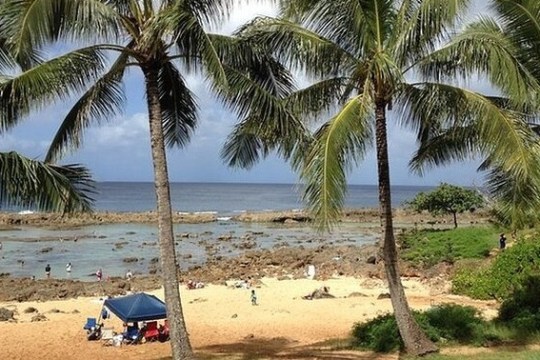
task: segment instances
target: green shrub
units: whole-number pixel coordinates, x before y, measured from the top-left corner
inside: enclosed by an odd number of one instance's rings
[[[529,240],[522,239],[513,246],[500,253],[490,265],[488,268],[482,268],[478,269],[466,268],[457,271],[452,281],[454,293],[462,294],[479,299],[488,299],[492,298],[501,299],[506,299],[528,278],[533,275],[540,273],[540,243],[537,235]]]
[[[485,323],[477,311],[474,307],[451,304],[445,304],[430,309],[425,312],[425,315],[429,324],[438,331],[438,335],[448,340],[454,340],[463,343],[476,338],[481,330],[479,327]]]
[[[470,267],[460,268],[452,278],[452,291],[453,293],[466,295],[472,298],[484,300],[492,299],[495,297],[494,292],[494,288],[496,287],[490,274],[491,273],[489,269],[474,269]]]
[[[455,341],[461,343],[482,343],[485,339],[490,337],[485,331],[487,323],[480,317],[476,309],[470,307],[452,304],[448,304],[434,307],[424,312],[418,312],[414,311],[413,314],[417,322],[431,340],[436,342],[443,339],[446,341]],[[353,328],[352,334],[354,346],[370,349],[379,352],[388,352],[403,348],[403,343],[398,330],[395,318],[392,313],[380,316],[365,323],[356,323]]]
[[[389,352],[403,347],[403,343],[401,339],[395,318],[393,314],[385,314],[377,317],[365,323],[356,323],[353,327],[352,335],[353,337],[353,345],[358,347],[370,349],[377,352]]]
[[[497,321],[510,326],[522,332],[528,332],[528,333],[540,331],[540,276],[530,276],[501,304],[498,316]]]

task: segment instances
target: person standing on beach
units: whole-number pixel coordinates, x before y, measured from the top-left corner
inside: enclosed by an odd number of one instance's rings
[[[46,277],[49,278],[50,278],[51,273],[51,269],[50,264],[47,264],[45,268]]]
[[[102,270],[100,267],[96,272],[96,276],[98,281],[101,282],[103,273],[102,274]]]
[[[71,262],[68,262],[68,264],[66,264],[66,271],[69,278],[71,276],[72,266]]]
[[[252,305],[258,305],[257,301],[257,297],[256,293],[254,289],[252,289],[251,294],[251,301]]]

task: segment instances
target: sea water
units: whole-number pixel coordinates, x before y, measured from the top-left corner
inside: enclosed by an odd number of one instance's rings
[[[200,224],[176,224],[174,228],[180,266],[185,269],[191,266],[203,264],[209,255],[227,257],[237,255],[240,251],[236,245],[247,239],[254,242],[258,250],[284,246],[298,246],[313,247],[323,244],[353,244],[357,245],[373,243],[380,234],[360,229],[358,224],[341,224],[330,233],[318,234],[307,224],[295,224],[291,225],[247,223],[231,221],[230,217],[244,211],[286,210],[303,208],[299,199],[299,189],[293,185],[279,184],[220,184],[172,183],[171,199],[174,211],[191,212],[211,212],[217,214],[219,221]],[[0,254],[0,273],[9,273],[14,276],[43,278],[46,264],[51,264],[53,277],[92,280],[97,269],[101,268],[105,276],[123,276],[129,269],[136,274],[147,274],[159,255],[157,243],[157,229],[155,225],[141,224],[110,224],[77,227],[73,229],[51,229],[39,227],[21,227],[15,230],[0,231],[0,241],[4,244]],[[152,183],[98,183],[95,208],[101,211],[148,211],[155,209],[155,197]],[[346,206],[352,208],[373,207],[377,205],[377,186],[350,186]],[[394,187],[393,192],[394,205],[398,205],[429,188],[409,187]],[[72,273],[66,273],[65,267],[68,262],[72,262]],[[223,237],[231,237],[233,241],[222,241]]]

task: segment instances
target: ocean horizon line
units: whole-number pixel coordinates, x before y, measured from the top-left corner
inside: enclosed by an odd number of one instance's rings
[[[295,186],[301,186],[304,185],[300,183],[270,182],[245,182],[237,181],[233,182],[225,181],[222,182],[218,181],[169,181],[170,184],[181,184],[194,185],[198,184],[205,185],[272,185]],[[98,181],[94,181],[98,184],[124,184],[122,183],[131,184],[153,184],[153,181],[141,181],[119,180],[112,180]],[[413,188],[425,188],[427,189],[434,188],[439,185],[412,185],[394,184],[390,187]],[[346,186],[373,187],[378,187],[378,184],[349,184]]]

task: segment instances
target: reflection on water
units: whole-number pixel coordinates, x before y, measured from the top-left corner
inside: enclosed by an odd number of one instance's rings
[[[157,242],[157,226],[145,224],[111,224],[88,226],[66,230],[54,230],[42,228],[24,227],[17,230],[0,231],[0,241],[4,244],[0,254],[0,273],[9,273],[13,276],[23,276],[41,278],[45,277],[45,266],[49,263],[52,269],[51,276],[57,278],[71,278],[85,280],[94,280],[96,270],[102,267],[104,276],[123,276],[129,268],[134,274],[146,274],[156,263],[159,253]],[[244,223],[223,221],[203,224],[175,224],[175,232],[179,262],[182,268],[203,264],[209,256],[233,256],[247,248],[269,248],[286,245],[311,247],[326,244],[359,244],[373,243],[378,235],[360,229],[357,224],[344,224],[337,228],[330,234],[317,234],[306,224],[284,225]],[[69,261],[73,265],[71,274],[66,273],[66,265]]]

